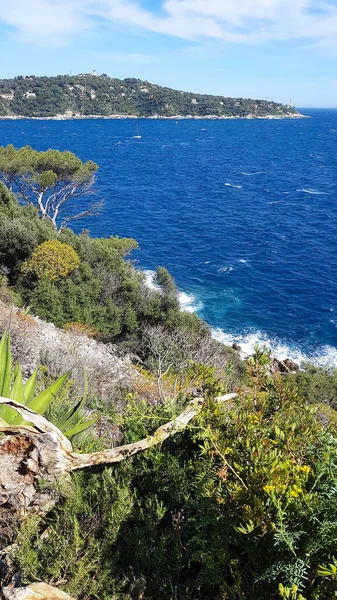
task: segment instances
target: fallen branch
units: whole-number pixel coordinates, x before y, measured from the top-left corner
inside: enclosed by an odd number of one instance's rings
[[[2,592],[4,600],[75,600],[67,594],[48,584],[37,582],[24,587],[17,587],[10,586],[3,588]]]
[[[41,516],[49,511],[58,499],[55,485],[63,478],[68,478],[72,471],[100,465],[107,465],[117,463],[127,459],[138,453],[160,444],[170,437],[185,429],[190,421],[196,416],[204,402],[204,398],[197,398],[191,401],[175,419],[159,427],[152,435],[133,443],[102,451],[89,454],[81,454],[74,452],[70,442],[59,429],[44,417],[15,401],[0,396],[0,404],[13,409],[20,414],[25,421],[23,425],[13,425],[0,423],[0,432],[6,435],[0,438],[0,506],[2,513],[7,513],[20,519],[24,517],[30,512],[35,512]],[[53,484],[50,490],[46,489],[41,493],[37,482],[42,479]],[[225,403],[238,395],[234,393],[216,398],[217,402]]]
[[[154,446],[160,444],[168,438],[185,429],[188,424],[196,415],[204,402],[204,398],[196,398],[188,404],[186,408],[174,419],[158,428],[153,435],[131,444],[125,445],[108,450],[89,454],[72,454],[72,470],[85,468],[97,465],[117,463]],[[216,402],[226,402],[236,397],[236,393],[226,395],[216,398]]]

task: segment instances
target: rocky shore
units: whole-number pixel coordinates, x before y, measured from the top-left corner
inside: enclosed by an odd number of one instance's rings
[[[294,119],[311,118],[310,116],[299,113],[289,113],[278,115],[269,115],[261,116],[253,114],[249,114],[246,116],[230,116],[208,115],[203,116],[185,115],[164,116],[160,115],[153,115],[149,116],[117,114],[107,115],[85,115],[64,113],[66,114],[60,114],[50,117],[8,115],[0,116],[0,120],[57,120],[102,120],[140,119],[155,120],[176,120],[174,121],[184,120],[251,120],[255,119],[260,120],[275,120]]]

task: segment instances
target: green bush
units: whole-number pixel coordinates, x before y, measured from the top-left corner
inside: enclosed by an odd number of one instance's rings
[[[204,380],[200,388],[207,400],[191,427],[155,448],[100,473],[77,473],[74,479],[74,490],[48,518],[49,536],[43,544],[33,527],[22,530],[21,548],[30,548],[28,555],[21,550],[15,556],[27,581],[37,578],[63,582],[64,588],[81,600],[142,598],[146,599],[179,600],[269,600],[283,598],[314,600],[331,600],[336,589],[335,565],[337,525],[337,497],[336,492],[337,458],[336,427],[321,423],[315,406],[307,405],[296,391],[280,378],[269,379],[266,375],[267,357],[260,351],[249,364],[250,387],[228,406],[215,403],[213,398],[223,390],[211,369],[198,369]],[[123,416],[124,442],[134,441],[145,436],[180,410],[180,405],[148,405],[131,400]]]

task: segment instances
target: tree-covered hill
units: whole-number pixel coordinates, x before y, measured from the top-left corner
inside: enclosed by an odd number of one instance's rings
[[[175,90],[137,79],[130,78],[123,80],[93,74],[86,75],[47,77],[23,76],[0,80],[0,117],[54,117],[60,115],[70,117],[100,116],[107,117],[116,115],[150,117],[171,117],[178,116],[205,117],[209,116],[224,117],[288,117],[299,116],[295,108],[270,101],[197,94]]]

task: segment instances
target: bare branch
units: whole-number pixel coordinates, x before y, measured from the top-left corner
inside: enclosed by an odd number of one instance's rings
[[[0,403],[17,411],[27,421],[33,424],[33,428],[25,426],[21,427],[5,426],[0,427],[0,431],[7,433],[29,432],[38,434],[43,433],[47,434],[45,441],[47,445],[48,436],[52,435],[53,443],[57,442],[59,449],[57,458],[61,463],[58,468],[63,472],[81,469],[99,465],[104,465],[117,463],[127,459],[136,454],[157,445],[186,428],[189,422],[196,416],[204,402],[204,398],[194,398],[187,406],[175,419],[159,427],[154,434],[137,442],[89,454],[79,454],[72,451],[71,443],[61,432],[58,428],[42,416],[38,415],[26,407],[12,400],[0,397]],[[236,397],[236,392],[216,398],[217,402],[224,403]],[[55,456],[52,465],[55,467]]]
[[[86,216],[95,216],[99,215],[104,205],[104,200],[102,200],[95,203],[92,203],[90,207],[86,210],[76,215],[66,217],[62,222],[59,230],[60,232],[62,228],[66,227],[69,222],[73,220],[77,220],[82,218]]]

